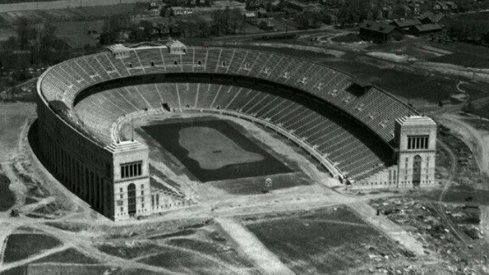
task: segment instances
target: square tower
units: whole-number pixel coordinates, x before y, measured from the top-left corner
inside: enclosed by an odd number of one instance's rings
[[[119,143],[110,145],[108,149],[112,150],[113,156],[113,188],[112,192],[114,206],[113,207],[113,219],[118,220],[126,219],[137,216],[149,215],[151,212],[151,201],[149,171],[149,150],[147,146],[136,141],[124,141]]]
[[[398,173],[397,183],[398,187],[419,187],[425,185],[431,185],[435,183],[435,170],[436,140],[437,128],[436,124],[431,118],[424,116],[406,116],[396,120],[395,131],[395,137],[398,148],[397,162],[398,166]]]

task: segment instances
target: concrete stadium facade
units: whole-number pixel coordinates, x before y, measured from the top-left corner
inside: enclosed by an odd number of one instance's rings
[[[50,68],[40,77],[37,84],[38,104],[38,126],[40,147],[43,163],[60,182],[92,206],[96,211],[113,220],[124,220],[132,217],[149,215],[165,211],[175,205],[184,206],[191,204],[191,200],[183,198],[180,200],[170,199],[163,193],[152,190],[150,180],[148,146],[135,141],[123,141],[115,139],[109,142],[103,141],[87,129],[82,121],[78,120],[72,110],[77,103],[93,94],[102,92],[115,85],[124,85],[124,81],[138,82],[179,81],[226,83],[233,85],[260,87],[272,90],[288,90],[292,93],[311,96],[310,100],[326,104],[349,119],[390,148],[397,164],[360,178],[353,180],[323,153],[318,152],[315,145],[306,143],[305,139],[265,119],[261,119],[235,111],[217,110],[200,110],[254,121],[277,132],[293,141],[326,167],[331,174],[352,188],[403,187],[421,186],[435,183],[434,175],[436,140],[436,124],[429,118],[415,115],[410,117],[402,116],[379,120],[379,127],[366,120],[362,121],[352,110],[344,111],[345,107],[326,98],[320,98],[304,88],[308,76],[297,75],[297,82],[293,84],[284,84],[290,77],[287,72],[281,71],[273,81],[265,64],[256,78],[247,75],[253,67],[246,69],[247,73],[229,72],[233,57],[228,61],[220,61],[223,49],[219,49],[219,55],[216,67],[203,69],[200,73],[195,71],[196,66],[201,66],[201,60],[196,61],[195,54],[206,55],[205,66],[211,61],[206,59],[210,49],[200,48],[191,49],[194,56],[188,64],[174,62],[171,67],[179,67],[177,71],[170,71],[170,65],[165,63],[165,69],[154,73],[158,68],[151,61],[144,60],[148,65],[144,66],[140,57],[142,49],[165,55],[183,60],[183,56],[190,52],[179,43],[177,49],[173,49],[172,45],[137,48],[129,48],[119,47],[92,57],[99,61],[102,55],[109,60],[114,67],[108,68],[100,67],[101,72],[94,74],[89,73],[88,65],[81,65],[83,57],[66,61]],[[388,101],[394,101],[404,114],[416,112],[383,91]],[[77,76],[66,66],[76,66],[85,71],[85,80],[80,72]],[[131,55],[139,62],[139,66],[133,67],[135,61],[127,62]],[[121,64],[129,64],[124,68],[114,68],[118,59]],[[315,91],[321,89],[323,82],[314,83]],[[126,69],[129,75],[122,77],[122,69]],[[387,128],[392,130],[392,137],[385,133]],[[328,94],[336,97],[338,91],[334,90]],[[115,75],[117,70],[118,77],[104,77],[101,75]],[[271,55],[268,53],[258,53],[258,57]],[[301,66],[307,66],[307,61],[300,61]],[[227,66],[226,70],[219,70],[219,66]],[[418,138],[406,145],[410,138]],[[140,70],[132,75],[131,70]],[[95,72],[96,65],[90,65]],[[245,62],[244,56],[240,69]],[[354,85],[354,81],[346,77]]]

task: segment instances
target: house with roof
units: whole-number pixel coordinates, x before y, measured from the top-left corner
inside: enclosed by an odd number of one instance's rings
[[[423,24],[437,23],[438,24],[444,18],[444,14],[440,13],[435,13],[431,11],[426,11],[428,12],[425,12],[418,17],[419,21]]]
[[[409,32],[410,28],[417,25],[419,25],[422,23],[417,19],[394,19],[390,24],[394,26],[400,31],[403,33],[405,33]]]
[[[402,39],[402,34],[395,26],[388,24],[379,22],[371,21],[366,21],[360,24],[360,32],[359,34],[362,39],[367,40],[373,41],[377,43],[384,43],[390,41],[397,41]]]
[[[443,26],[441,24],[433,23],[430,23],[426,24],[422,24],[410,27],[410,33],[417,36],[432,35],[440,32],[443,30]]]

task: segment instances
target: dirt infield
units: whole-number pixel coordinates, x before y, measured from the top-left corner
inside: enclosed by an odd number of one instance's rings
[[[165,123],[141,127],[165,149],[177,158],[189,171],[194,177],[203,182],[270,175],[293,172],[289,168],[236,129],[236,126],[227,121],[211,119],[197,119],[199,120],[171,121]],[[213,142],[216,146],[205,148],[210,139],[219,138],[220,142]],[[193,136],[193,141],[189,139]]]

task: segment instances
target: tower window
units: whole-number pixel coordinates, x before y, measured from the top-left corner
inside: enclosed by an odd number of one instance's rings
[[[428,149],[428,145],[429,137],[428,135],[422,135],[418,136],[408,136],[408,140],[407,149],[411,150],[411,149],[415,150],[424,149]]]
[[[125,163],[120,165],[121,173],[121,178],[128,178],[140,176],[142,173],[142,161],[138,161],[140,162]]]

